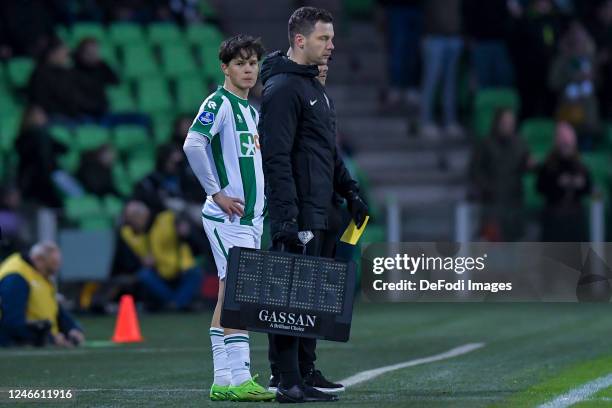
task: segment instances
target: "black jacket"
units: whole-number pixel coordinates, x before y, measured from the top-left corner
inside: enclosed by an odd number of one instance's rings
[[[264,173],[266,179],[268,204],[271,223],[296,220],[301,230],[328,229],[328,211],[334,191],[344,197],[351,191],[358,191],[355,184],[337,153],[336,142],[335,114],[332,102],[317,79],[318,69],[315,65],[300,65],[290,60],[278,50],[269,55],[262,64],[261,76],[264,87],[259,127]]]

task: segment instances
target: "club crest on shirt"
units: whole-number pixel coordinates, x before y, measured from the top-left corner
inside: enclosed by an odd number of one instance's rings
[[[213,123],[215,117],[214,113],[207,111],[203,111],[198,117],[198,121],[204,125],[209,125]]]

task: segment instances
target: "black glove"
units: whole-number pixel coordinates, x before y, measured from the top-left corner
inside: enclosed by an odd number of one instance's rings
[[[52,326],[50,321],[46,320],[34,320],[26,323],[27,328],[30,330],[33,335],[32,344],[37,347],[41,347],[46,344],[51,331]]]
[[[297,244],[300,242],[298,236],[298,225],[295,219],[287,221],[272,221],[270,227],[270,235],[271,233],[273,247],[279,247],[282,243],[286,246],[292,246]]]
[[[368,207],[365,203],[355,191],[349,191],[346,197],[347,202],[347,206],[353,220],[358,228],[362,226],[368,214]]]

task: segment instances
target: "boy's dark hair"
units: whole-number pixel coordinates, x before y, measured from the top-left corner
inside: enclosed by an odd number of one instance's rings
[[[295,35],[300,34],[307,36],[312,33],[317,22],[321,21],[325,23],[333,23],[333,18],[330,12],[322,8],[308,7],[302,7],[294,11],[289,20],[288,25],[288,33],[290,46],[293,47]]]
[[[219,50],[219,59],[222,63],[227,64],[233,59],[239,57],[244,57],[249,58],[253,55],[257,56],[258,61],[261,59],[265,51],[260,39],[247,35],[240,34],[225,40],[221,43]]]

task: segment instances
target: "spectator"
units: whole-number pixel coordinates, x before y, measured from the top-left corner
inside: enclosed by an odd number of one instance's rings
[[[434,109],[438,84],[443,82],[442,97],[443,123],[445,127],[445,132],[451,136],[458,136],[462,134],[462,130],[458,124],[456,110],[457,101],[456,92],[458,64],[463,44],[461,36],[462,23],[461,18],[461,0],[427,0],[424,7],[424,16],[425,36],[423,42],[423,58],[424,62],[423,71],[422,93],[421,132],[425,137],[435,138],[440,134],[434,120]]]
[[[511,51],[517,80],[517,85],[521,98],[521,112],[524,117],[545,116],[551,116],[554,104],[555,97],[549,88],[545,86],[547,82],[551,65],[556,52],[561,21],[552,0],[530,0],[526,12],[515,12],[514,15],[520,16],[512,21]]]
[[[107,195],[112,195],[119,196],[120,194],[115,187],[112,171],[112,167],[115,161],[115,152],[111,145],[104,145],[97,149],[84,153],[81,159],[79,168],[76,175],[81,184],[86,191],[101,197]]]
[[[0,266],[0,296],[2,300],[0,318],[0,346],[23,345],[34,345],[41,346],[49,343],[63,347],[70,347],[82,344],[84,340],[84,335],[82,330],[76,322],[57,301],[56,292],[53,280],[61,265],[61,251],[54,242],[42,242],[33,246],[27,255],[16,253],[8,257]]]
[[[600,82],[598,89],[598,98],[600,102],[601,110],[601,115],[608,119],[612,119],[612,0],[605,0],[595,9],[595,18],[589,25],[595,41],[598,52],[597,56],[598,64],[597,78]]]
[[[8,185],[0,188],[0,224],[1,228],[0,241],[0,259],[3,259],[11,253],[18,251],[24,247],[25,243],[24,229],[26,221],[20,212],[20,208],[22,204],[21,197],[21,193],[17,187]]]
[[[549,242],[582,242],[588,240],[587,231],[587,220],[582,203],[583,199],[591,193],[592,186],[589,171],[583,164],[577,151],[576,135],[571,125],[562,121],[556,126],[555,145],[538,172],[537,189],[545,197],[545,208],[542,215],[542,241]]]
[[[171,211],[163,211],[154,216],[143,202],[131,201],[125,206],[123,222],[119,235],[113,266],[113,276],[135,276],[140,283],[149,304],[155,309],[169,307],[182,309],[190,306],[200,287],[201,273],[196,265],[192,251],[186,240],[190,232],[188,223],[176,217]]]
[[[550,87],[558,93],[557,116],[559,120],[567,122],[576,128],[580,136],[579,142],[580,146],[587,149],[591,147],[593,139],[597,136],[599,129],[599,118],[598,105],[595,86],[596,57],[595,52],[595,44],[582,24],[576,21],[571,24],[561,40],[559,54],[554,61],[551,69],[549,81]]]
[[[491,134],[482,144],[476,152],[473,158],[470,169],[473,188],[473,194],[483,206],[481,225],[481,233],[485,239],[492,241],[514,241],[520,238],[523,233],[522,217],[523,203],[523,177],[526,171],[533,167],[526,144],[516,133],[516,117],[511,109],[502,109],[497,112],[493,124]]]
[[[387,97],[387,103],[392,106],[400,104],[404,96],[409,103],[419,103],[419,69],[420,57],[419,46],[423,28],[423,9],[421,0],[379,0],[378,2],[384,10],[384,16],[386,36],[389,77],[390,82]]]
[[[197,201],[201,203],[203,197],[203,193],[201,187],[193,186],[193,183],[189,183],[185,172],[185,161],[182,149],[172,143],[161,146],[158,150],[156,165],[156,169],[137,184],[134,191],[134,199],[144,202],[151,210],[154,215],[167,209],[172,209],[176,212],[183,211],[187,204],[185,197],[196,197]],[[196,193],[188,189],[197,187]]]
[[[56,38],[47,48],[32,75],[28,87],[30,102],[43,108],[48,114],[57,116],[53,119],[77,119],[82,115],[98,115],[104,112],[106,108],[104,102],[90,97],[87,92],[86,82],[83,77],[72,67],[68,47],[60,40]]]
[[[513,68],[506,42],[506,37],[508,33],[510,18],[510,12],[508,6],[508,0],[490,0],[486,1],[470,0],[463,0],[464,23],[465,33],[469,41],[469,46],[471,53],[472,66],[475,73],[478,88],[497,87],[507,87],[513,85]]]
[[[94,101],[94,105],[99,107],[97,112],[91,112],[95,116],[100,116],[106,113],[108,109],[108,101],[106,95],[106,90],[108,86],[120,84],[119,77],[100,57],[99,45],[96,39],[92,38],[85,38],[79,44],[74,54],[74,63],[77,72],[81,74],[83,85],[83,91]]]
[[[66,152],[66,147],[53,140],[46,128],[47,122],[47,116],[43,110],[35,105],[27,108],[23,116],[21,127],[16,144],[16,149],[20,158],[18,168],[18,184],[22,190],[24,198],[48,207],[58,208],[62,206],[61,196],[57,190],[52,176],[58,171],[57,156],[62,153]]]
[[[171,139],[174,144],[181,149],[185,141],[186,136],[193,121],[192,117],[185,115],[180,115],[175,118],[173,125],[172,135]]]

